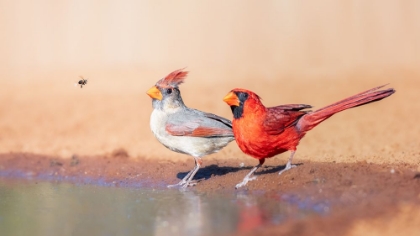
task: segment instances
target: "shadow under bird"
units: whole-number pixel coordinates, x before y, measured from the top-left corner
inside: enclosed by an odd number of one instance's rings
[[[259,96],[253,92],[245,89],[233,89],[225,96],[224,100],[231,108],[233,115],[233,120],[232,125],[237,144],[243,152],[259,160],[259,164],[252,169],[245,177],[242,182],[236,185],[237,188],[244,186],[250,181],[257,177],[251,177],[258,168],[263,165],[266,158],[269,158],[287,151],[292,151],[285,168],[278,173],[280,174],[294,167],[292,160],[300,140],[304,137],[306,133],[325,120],[337,113],[347,109],[378,101],[391,95],[396,91],[392,88],[380,90],[384,86],[380,86],[352,96],[330,105],[315,111],[303,110],[311,107],[310,105],[300,104],[291,104],[272,107],[265,107],[262,103]]]
[[[217,115],[189,108],[183,102],[179,88],[179,85],[184,82],[188,72],[181,70],[176,70],[157,82],[154,86],[146,92],[152,99],[153,110],[150,120],[150,126],[153,133],[160,143],[172,151],[189,155],[193,157],[195,161],[195,167],[177,184],[167,186],[170,187],[180,187],[184,188],[190,186],[195,185],[192,180],[202,164],[201,158],[207,155],[217,152],[235,139],[234,138],[231,121]]]

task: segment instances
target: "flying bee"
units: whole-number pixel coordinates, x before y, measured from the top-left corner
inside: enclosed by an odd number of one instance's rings
[[[75,86],[81,85],[80,86],[82,89],[84,84],[85,85],[86,85],[88,81],[89,80],[85,79],[81,76],[80,75],[81,80],[79,80],[76,84],[75,82]]]

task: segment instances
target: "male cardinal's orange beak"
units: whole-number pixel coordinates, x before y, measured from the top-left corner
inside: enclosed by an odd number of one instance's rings
[[[155,99],[162,100],[162,95],[158,88],[155,86],[154,86],[148,90],[147,93],[151,98]]]
[[[232,92],[230,92],[224,97],[223,101],[227,103],[230,106],[239,106],[240,104],[240,102],[236,94]]]

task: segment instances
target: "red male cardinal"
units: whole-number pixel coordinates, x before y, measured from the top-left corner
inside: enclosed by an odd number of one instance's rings
[[[254,180],[256,177],[251,177],[254,172],[264,163],[265,159],[287,151],[292,151],[285,168],[279,174],[294,167],[291,163],[297,146],[306,133],[313,128],[336,113],[340,112],[347,109],[378,101],[393,94],[395,90],[391,88],[383,90],[378,90],[385,86],[380,86],[355,95],[320,109],[315,111],[305,111],[302,109],[311,108],[311,105],[299,104],[294,104],[282,105],[268,108],[263,105],[258,95],[248,90],[242,89],[233,89],[225,96],[224,100],[231,108],[234,118],[232,124],[235,138],[238,145],[243,152],[259,160],[259,164],[253,168],[249,174],[245,176],[242,182],[236,185],[236,189],[246,185],[248,181]]]
[[[152,99],[152,104],[154,109],[151,115],[150,124],[151,129],[156,138],[166,147],[173,151],[193,156],[195,161],[195,167],[177,184],[167,186],[170,187],[180,187],[184,188],[188,186],[195,185],[191,181],[202,164],[201,157],[217,152],[229,143],[234,140],[231,121],[222,117],[212,114],[189,108],[183,103],[178,85],[184,82],[185,77],[187,76],[188,72],[180,70],[176,70],[157,82],[156,85],[149,89],[147,93]]]

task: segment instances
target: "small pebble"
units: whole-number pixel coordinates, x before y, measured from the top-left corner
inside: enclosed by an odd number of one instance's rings
[[[394,174],[395,172],[394,168],[393,170],[392,168],[390,171],[391,174]]]

